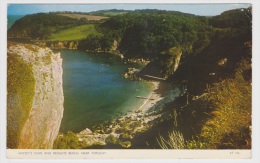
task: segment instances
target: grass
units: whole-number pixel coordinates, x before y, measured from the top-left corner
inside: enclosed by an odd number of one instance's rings
[[[57,33],[52,34],[49,40],[50,41],[66,41],[75,40],[79,40],[87,38],[88,35],[92,34],[96,35],[100,35],[99,34],[96,30],[93,24],[87,24],[89,25],[84,25],[73,27],[68,29],[62,30]]]
[[[243,60],[236,71],[234,78],[224,80],[221,82],[216,84],[211,88],[209,89],[210,95],[208,100],[212,103],[213,108],[216,108],[211,113],[212,118],[209,119],[204,125],[202,129],[201,136],[207,143],[207,148],[227,148],[238,149],[251,148],[251,130],[250,132],[251,124],[251,80],[245,79],[251,71],[251,66],[250,61]]]
[[[19,138],[23,127],[25,123],[28,118],[32,105],[33,99],[35,92],[35,81],[32,66],[25,62],[19,56],[8,54],[7,65],[8,66],[7,73],[7,148],[17,148],[19,143]]]

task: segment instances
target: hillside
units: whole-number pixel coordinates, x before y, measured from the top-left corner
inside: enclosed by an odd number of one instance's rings
[[[252,8],[247,8],[249,9],[237,9],[224,12],[221,14],[217,16],[213,17],[209,19],[209,23],[213,26],[219,28],[237,28],[240,26],[249,26],[252,22],[252,16],[251,11],[252,13]]]
[[[13,25],[8,31],[8,37],[11,38],[28,38],[36,40],[45,40],[50,38],[52,34],[60,32],[63,30],[69,29],[74,27],[79,26],[86,24],[86,20],[84,19],[76,19],[65,16],[63,16],[53,13],[39,13],[37,14],[27,15],[20,19],[16,21]]]
[[[171,112],[174,111],[174,114],[170,113],[172,118],[158,125],[158,129],[164,127],[173,121],[175,125],[171,124],[172,128],[168,130],[169,133],[162,133],[156,137],[159,138],[159,148],[170,148],[213,149],[251,149],[251,110],[252,106],[251,102],[252,90],[251,86],[252,80],[252,69],[251,65],[252,51],[252,34],[251,13],[250,9],[241,9],[228,11],[218,16],[210,18],[209,25],[219,28],[213,28],[212,32],[209,36],[207,45],[202,49],[195,51],[189,56],[182,57],[181,62],[176,72],[169,76],[168,81],[183,87],[184,80],[188,91],[175,101],[170,102],[164,109]],[[175,143],[181,141],[173,137],[178,134],[182,140],[178,147]],[[240,16],[244,14],[242,11],[246,11],[247,16]]]
[[[29,37],[33,39],[55,41],[44,45],[54,48],[70,48],[72,43],[73,49],[77,49],[87,51],[119,53],[126,63],[132,61],[145,61],[146,65],[135,73],[133,79],[149,80],[160,79],[159,89],[166,83],[171,86],[170,90],[178,89],[182,92],[178,98],[170,100],[163,98],[166,102],[157,107],[154,113],[160,118],[150,130],[137,134],[134,138],[126,134],[122,139],[130,142],[132,148],[138,148],[140,144],[148,148],[223,149],[246,149],[251,148],[251,95],[252,69],[251,65],[252,53],[252,21],[251,8],[226,11],[218,16],[204,17],[172,11],[151,10],[121,11],[108,11],[118,13],[110,15],[107,19],[95,23],[58,15],[62,17],[68,25],[57,22],[55,27],[50,22],[47,26],[52,32],[46,34],[38,29],[35,33],[46,36],[39,38],[32,34],[29,27],[20,23],[28,19],[22,19],[18,22],[8,31],[8,35],[14,37]],[[169,142],[177,136],[183,141],[177,147]],[[40,23],[34,20],[35,15],[30,15],[32,23]],[[77,138],[75,134],[68,133],[67,137]],[[59,147],[63,140],[59,140],[55,145]],[[100,11],[100,15],[104,16],[106,11]],[[40,26],[46,23],[44,18]],[[119,142],[111,138],[113,142]],[[158,142],[155,146],[153,142]]]
[[[209,24],[213,26],[223,25],[223,21],[218,20],[231,20],[227,22],[231,25],[227,27],[218,28],[214,28],[208,39],[208,45],[202,50],[200,52],[183,59],[183,63],[175,73],[168,79],[175,80],[181,80],[185,78],[190,81],[195,84],[204,83],[213,83],[218,81],[227,77],[231,77],[235,72],[238,63],[243,59],[251,58],[252,34],[252,25],[248,17],[240,17],[241,26],[232,27],[232,20],[237,22],[237,19],[230,19],[229,10],[223,14],[209,19],[215,23]],[[240,14],[241,10],[235,10]],[[230,13],[234,13],[233,9]],[[209,75],[213,73],[215,75]],[[241,23],[246,22],[248,23]]]

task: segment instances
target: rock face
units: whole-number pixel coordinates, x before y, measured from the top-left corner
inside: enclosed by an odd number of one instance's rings
[[[46,47],[46,46],[52,49],[77,49],[78,47],[78,41],[74,41],[73,40],[69,41],[39,41],[33,42],[37,45],[41,47]]]
[[[140,72],[140,70],[135,68],[128,68],[127,72],[124,74],[124,78],[132,80],[141,80],[138,76],[138,72]]]
[[[22,104],[23,97],[19,97],[16,104],[9,105],[13,102],[10,95],[13,86],[8,83],[7,113],[8,115],[7,121],[8,121],[7,129],[8,135],[12,134],[17,136],[12,138],[7,138],[7,144],[8,148],[31,149],[48,149],[52,148],[54,140],[58,134],[63,114],[63,104],[64,100],[62,84],[62,60],[59,53],[55,54],[48,48],[41,48],[35,45],[23,44],[8,44],[8,58],[17,57],[23,62],[29,66],[31,66],[35,83],[35,90],[30,92],[33,96],[33,99],[27,98],[28,102],[31,103],[30,108],[25,108]],[[24,119],[20,121],[20,127],[18,127],[14,130],[15,123],[19,123],[14,120],[19,119],[19,114],[16,118],[12,118],[15,111],[19,106],[21,110],[28,110],[28,114],[24,114]],[[12,76],[8,74],[8,78],[16,78]],[[11,139],[15,139],[15,143],[11,143]],[[8,71],[13,68],[8,65]],[[18,82],[22,78],[17,78]],[[8,64],[12,63],[8,61]],[[8,119],[10,117],[13,119]]]
[[[172,74],[176,71],[179,65],[181,59],[182,53],[183,52],[178,52],[180,53],[177,53],[176,57],[174,59],[173,72]]]
[[[147,64],[141,71],[139,74],[143,76],[151,76],[156,77],[152,79],[160,78],[165,79],[166,79],[171,75],[175,73],[179,66],[182,54],[182,52],[181,48],[176,47],[172,47],[174,48],[171,48],[161,54],[161,59],[152,61]],[[143,79],[150,80],[149,78],[145,78]]]
[[[47,42],[46,45],[52,49],[77,49],[78,45],[78,41],[57,41],[55,42]]]

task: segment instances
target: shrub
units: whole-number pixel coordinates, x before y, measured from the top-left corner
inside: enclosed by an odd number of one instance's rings
[[[129,141],[124,141],[126,142],[121,142],[120,144],[123,148],[127,148],[131,147],[131,142]]]
[[[197,136],[192,138],[188,141],[185,141],[182,134],[177,131],[173,131],[169,133],[167,139],[161,136],[157,140],[161,148],[166,149],[179,149],[183,148],[194,149],[250,149],[251,147],[251,95],[251,64],[249,60],[242,60],[238,65],[235,75],[220,82],[213,85],[212,87],[208,88],[207,92],[203,98],[192,103],[191,107],[199,107],[203,108],[206,103],[207,108],[208,107],[212,109],[205,123],[202,124],[202,128],[200,132]]]
[[[106,139],[105,142],[108,144],[118,144],[119,142],[119,140],[114,136],[110,134]]]
[[[71,131],[68,131],[67,134],[64,134],[57,137],[54,142],[53,148],[56,149],[79,149],[81,148],[77,135]]]
[[[249,129],[251,125],[251,80],[247,80],[244,78],[245,74],[251,71],[251,65],[249,61],[243,60],[236,71],[234,78],[230,79],[223,80],[222,82],[216,84],[208,90],[210,94],[207,100],[211,102],[214,111],[211,112],[212,118],[207,121],[204,125],[202,129],[201,135],[207,142],[207,148],[247,148],[251,146],[251,138]],[[235,141],[236,140],[238,141],[243,140],[241,143]]]
[[[161,136],[160,135],[159,140],[157,139],[158,144],[159,144],[162,149],[184,149],[186,147],[186,143],[184,139],[183,134],[178,131],[173,130],[173,131],[168,133],[168,140],[167,140]]]

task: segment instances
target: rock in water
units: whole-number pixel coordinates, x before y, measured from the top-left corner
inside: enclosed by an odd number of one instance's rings
[[[54,140],[58,134],[64,110],[63,106],[64,100],[62,84],[62,60],[59,53],[55,54],[48,48],[41,48],[36,45],[8,43],[8,72],[7,76],[8,80],[7,110],[7,148],[32,149],[48,149],[52,148]]]

